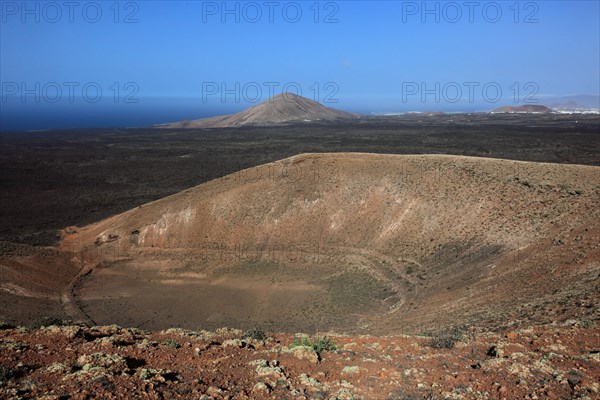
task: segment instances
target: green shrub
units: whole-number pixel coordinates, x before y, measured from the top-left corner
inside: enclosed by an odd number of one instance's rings
[[[163,344],[174,349],[179,349],[181,346],[178,342],[172,339],[168,339],[164,341],[163,340]]]
[[[269,337],[266,333],[262,328],[256,327],[245,332],[244,336],[242,337],[245,338],[252,339],[260,341],[264,341]]]
[[[596,322],[593,320],[583,320],[580,322],[580,326],[584,328],[592,328],[596,327]]]
[[[330,339],[326,336],[321,337],[317,336],[313,339],[307,336],[295,338],[294,347],[304,346],[312,348],[316,353],[320,355],[324,351],[332,351],[337,349],[336,344]]]
[[[445,348],[450,349],[454,348],[457,341],[456,339],[450,336],[439,336],[431,339],[430,346],[434,348]]]
[[[457,328],[455,328],[447,332],[444,332],[433,335],[429,345],[434,348],[443,348],[450,349],[454,348],[456,343],[464,339],[464,332]]]

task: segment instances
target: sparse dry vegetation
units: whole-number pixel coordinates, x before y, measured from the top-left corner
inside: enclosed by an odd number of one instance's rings
[[[451,349],[455,347],[456,343],[464,340],[465,336],[463,330],[458,328],[453,328],[446,331],[433,334],[430,342],[430,346],[434,348],[440,348]]]
[[[298,347],[302,346],[311,348],[320,356],[323,351],[332,351],[337,349],[336,345],[331,339],[326,336],[321,336],[317,335],[312,338],[308,336],[303,336],[299,337],[294,340],[294,346]]]

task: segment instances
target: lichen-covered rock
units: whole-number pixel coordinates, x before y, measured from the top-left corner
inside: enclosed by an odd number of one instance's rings
[[[102,370],[114,374],[124,372],[127,368],[127,363],[125,358],[117,354],[94,353],[87,355],[83,355],[78,358],[76,362],[83,372],[87,373],[104,372]]]
[[[220,328],[215,331],[216,334],[225,338],[238,338],[242,337],[243,333],[243,331],[238,329],[226,328]]]
[[[345,366],[342,370],[342,374],[354,374],[359,373],[360,369],[359,366]]]
[[[136,344],[137,347],[143,349],[147,349],[152,347],[156,347],[158,346],[158,342],[154,341],[151,341],[146,338],[144,338],[144,339]]]
[[[48,326],[44,326],[40,328],[40,331],[59,334],[63,335],[69,339],[73,339],[77,337],[81,337],[83,334],[83,328],[79,326],[69,326],[53,325]]]
[[[0,349],[4,348],[13,350],[17,351],[21,351],[25,350],[29,348],[29,345],[26,343],[20,342],[10,339],[3,339],[1,340],[0,341]]]
[[[292,354],[299,359],[307,360],[315,364],[319,362],[319,357],[317,353],[313,350],[313,348],[305,346],[298,346],[300,347],[296,347],[292,348]]]
[[[238,339],[228,339],[224,341],[223,340],[222,346],[225,347],[235,347],[242,348],[246,346],[246,342],[242,340]]]
[[[264,383],[262,382],[257,382],[254,386],[252,390],[253,393],[268,393],[271,391],[269,387]]]
[[[304,374],[300,374],[299,379],[301,383],[307,386],[317,388],[323,385],[316,379],[308,376],[309,375],[302,373]]]
[[[67,372],[68,370],[67,366],[65,364],[57,362],[53,363],[46,368],[46,371],[50,372],[54,372],[63,373]]]
[[[97,334],[100,336],[111,336],[119,333],[124,329],[118,325],[114,324],[113,325],[101,326],[96,326],[92,328],[92,332]]]
[[[286,377],[285,376],[283,368],[278,365],[278,361],[274,360],[273,361],[259,364],[254,371],[260,376],[269,376],[275,379]]]
[[[198,333],[190,330],[179,328],[170,328],[160,332],[161,334],[168,335],[175,335],[180,336],[193,337],[198,335]]]
[[[148,368],[140,368],[135,374],[139,379],[147,381],[161,382],[165,382],[168,380],[175,380],[180,379],[175,372],[169,370]]]

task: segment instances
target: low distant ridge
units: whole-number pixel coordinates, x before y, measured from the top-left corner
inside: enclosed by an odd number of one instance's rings
[[[551,106],[553,111],[559,113],[565,113],[567,114],[576,113],[595,114],[600,113],[600,108],[588,107],[576,102],[572,100],[564,103],[556,103]]]
[[[545,106],[541,105],[524,105],[520,106],[505,106],[494,109],[491,113],[541,113],[545,114],[554,112],[553,110]]]

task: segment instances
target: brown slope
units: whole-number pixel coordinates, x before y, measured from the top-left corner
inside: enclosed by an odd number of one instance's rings
[[[260,126],[270,125],[293,122],[310,121],[331,121],[353,119],[358,115],[327,107],[315,101],[290,93],[283,93],[278,95],[237,114],[187,121],[173,123],[159,126],[162,128],[213,128],[236,127],[249,125]]]
[[[572,307],[552,308],[557,299],[568,303],[573,296],[583,300],[597,293],[600,250],[596,244],[600,238],[600,168],[449,156],[406,156],[344,153],[336,154],[306,154],[236,173],[132,210],[66,236],[62,247],[77,254],[90,265],[101,263],[105,267],[86,277],[79,287],[80,301],[97,323],[112,322],[153,328],[172,325],[206,326],[272,324],[275,330],[310,330],[320,327],[383,333],[415,330],[456,323],[499,324],[507,314],[537,321],[564,319],[579,313],[594,313],[594,309]]]

